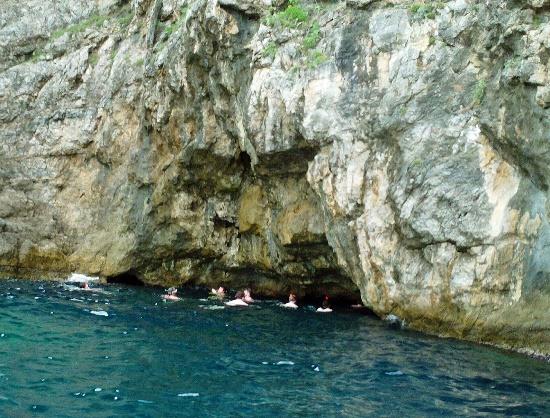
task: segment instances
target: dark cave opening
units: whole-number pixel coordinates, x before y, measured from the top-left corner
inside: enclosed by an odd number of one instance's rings
[[[132,270],[113,276],[107,277],[107,283],[123,284],[133,286],[145,286],[144,282],[140,279],[136,272]]]
[[[308,305],[320,307],[326,294],[329,298],[329,302],[333,307],[344,308],[350,308],[354,305],[362,305],[361,294],[359,290],[349,277],[342,273],[338,268],[312,272],[311,276],[305,277],[282,275],[269,271],[248,267],[239,267],[239,268],[219,270],[225,273],[225,282],[211,283],[211,287],[221,284],[225,287],[229,297],[233,296],[236,291],[251,288],[252,296],[258,299],[274,299],[286,303],[290,292],[295,293],[298,299],[298,304],[303,306]],[[218,272],[214,269],[211,274],[215,276]],[[370,311],[364,307],[364,312]]]
[[[244,173],[250,173],[252,169],[252,163],[251,158],[249,154],[245,152],[240,152],[240,153],[237,159],[238,163],[243,167],[244,171]]]
[[[362,304],[359,290],[356,294],[350,293],[348,289],[340,291],[336,288],[330,288],[325,291],[322,288],[313,290],[309,289],[306,290],[300,289],[296,291],[292,289],[298,296],[299,300],[304,304],[316,306],[320,305],[326,294],[329,298],[330,303],[332,306],[343,307],[351,307],[351,305]]]

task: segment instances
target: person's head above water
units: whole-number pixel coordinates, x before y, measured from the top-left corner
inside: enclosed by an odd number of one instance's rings
[[[87,282],[83,282],[81,283],[80,284],[80,288],[86,289],[89,288],[89,287]]]
[[[326,309],[329,308],[330,308],[329,301],[329,297],[326,295],[325,294],[322,304],[322,308]]]
[[[235,299],[242,299],[244,297],[244,293],[241,291],[237,291],[235,295]]]
[[[171,288],[167,289],[167,293],[170,295],[174,295],[178,292],[177,288],[173,287],[169,287]]]
[[[243,291],[245,297],[250,298],[251,296],[251,292],[249,288],[244,289],[244,293]]]
[[[296,296],[294,292],[290,292],[289,297],[289,302],[294,302],[294,304],[297,300]]]
[[[211,294],[216,296],[219,297],[223,298],[225,295],[225,290],[223,286],[221,286],[217,289],[213,288],[211,290]]]

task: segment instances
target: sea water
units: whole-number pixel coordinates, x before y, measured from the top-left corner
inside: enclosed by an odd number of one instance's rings
[[[433,338],[417,333],[398,329],[363,313],[336,310],[329,314],[316,313],[313,308],[283,309],[274,301],[264,301],[247,308],[226,308],[218,301],[205,299],[206,292],[180,290],[180,302],[161,302],[161,289],[107,285],[101,293],[85,291],[59,283],[6,280],[0,283],[0,417],[42,416],[47,417],[174,417],[178,416],[223,417],[247,416],[380,417],[499,416],[539,417],[550,416],[550,365],[520,355],[469,343]]]

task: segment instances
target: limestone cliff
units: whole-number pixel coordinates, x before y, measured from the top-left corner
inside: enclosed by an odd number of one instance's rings
[[[364,303],[382,317],[393,313],[417,330],[550,354],[550,240],[548,190],[550,179],[550,4],[548,0],[432,1],[367,0],[286,2],[282,0],[3,0],[0,6],[0,265],[3,275],[54,276],[76,271],[111,277],[131,274],[150,284],[204,283],[253,284],[260,292],[276,295],[295,287],[303,294],[351,294],[358,288]]]

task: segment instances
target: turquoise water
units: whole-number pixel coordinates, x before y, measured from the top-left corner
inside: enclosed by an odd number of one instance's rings
[[[514,354],[471,344],[428,337],[412,332],[394,329],[372,317],[354,312],[319,314],[306,309],[291,311],[278,307],[275,302],[262,302],[251,308],[211,309],[220,302],[199,300],[206,292],[197,292],[176,303],[161,303],[159,289],[115,286],[104,287],[107,293],[95,293],[69,289],[58,283],[14,281],[0,281],[0,415],[8,417],[44,416],[49,417],[72,417],[273,416],[423,417],[434,416],[550,416],[550,365]],[[90,311],[106,311],[109,316],[93,315]]]

